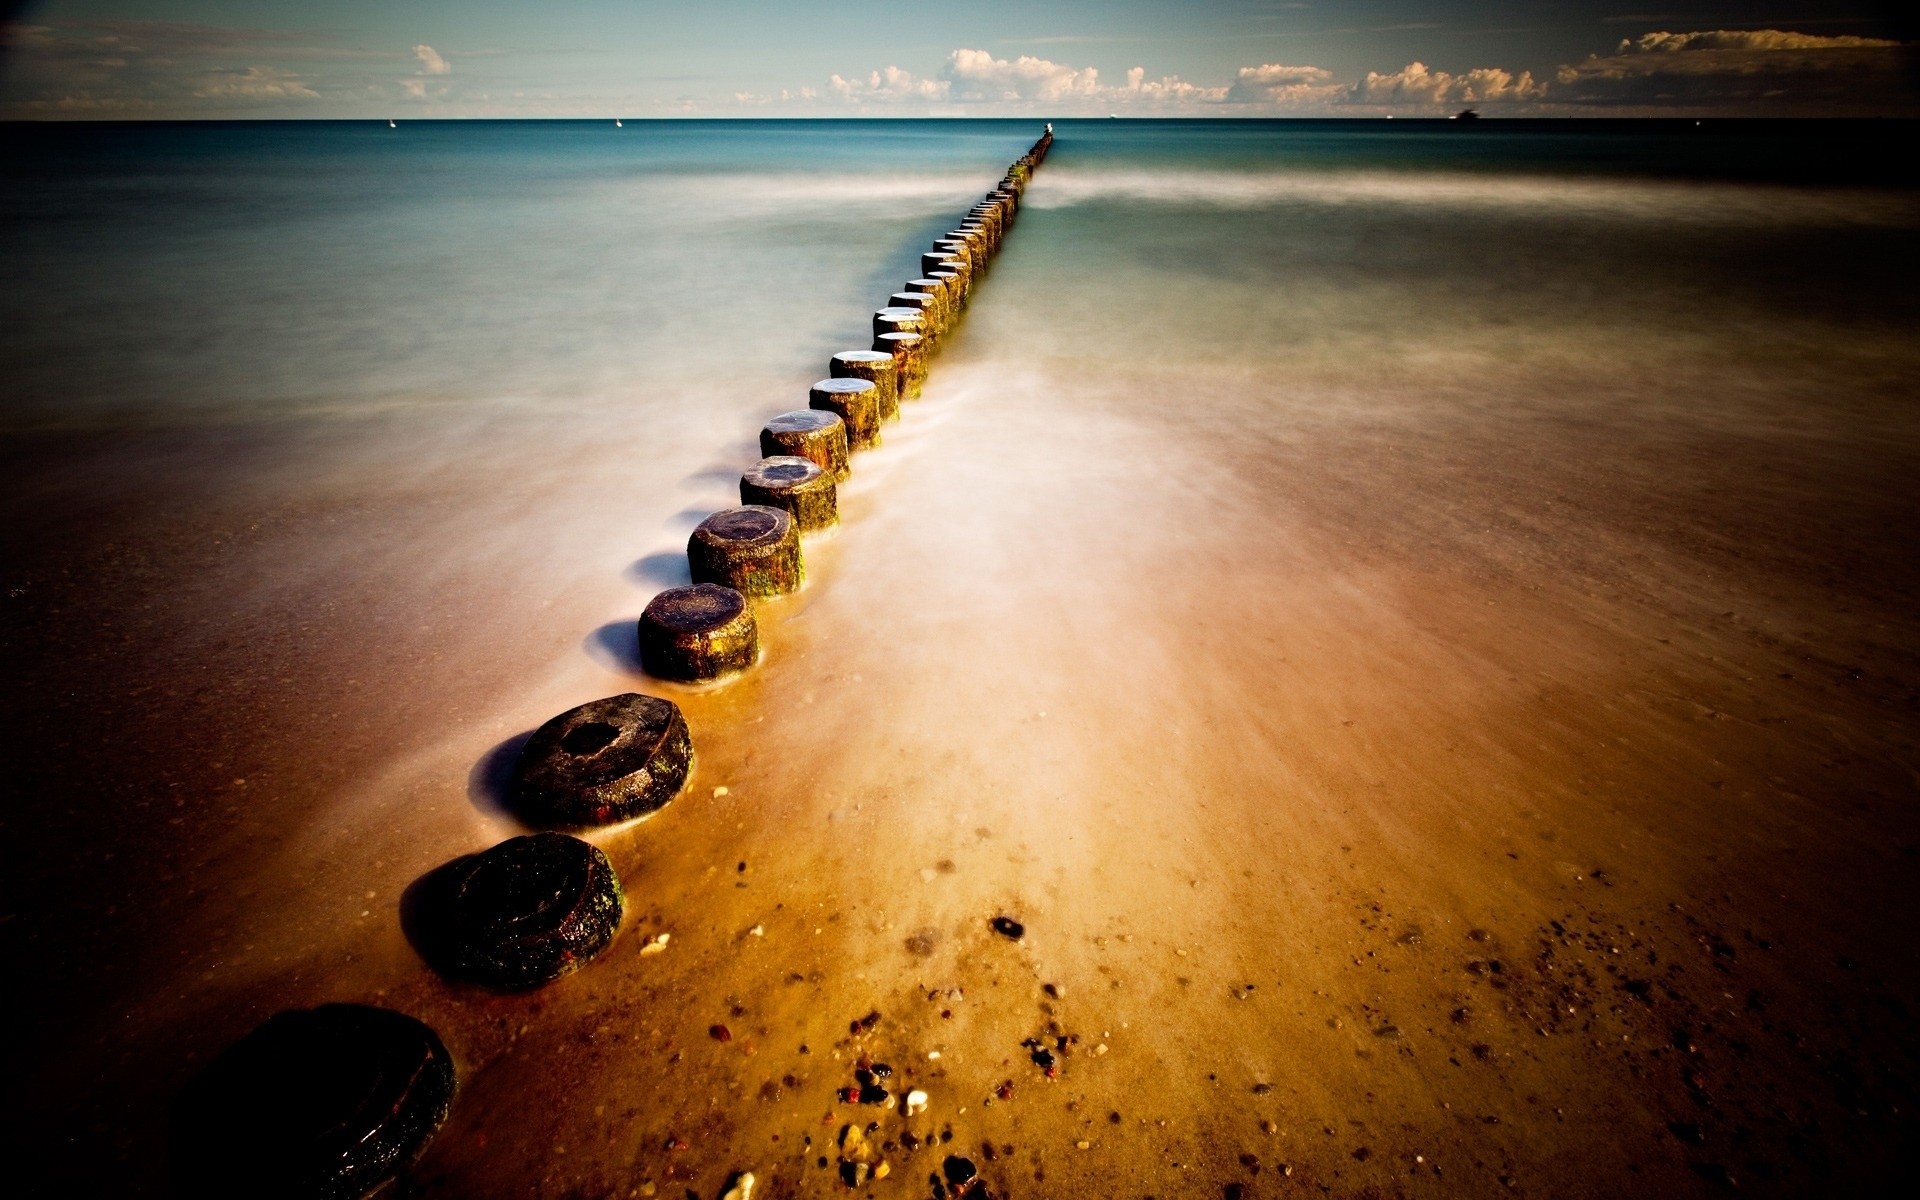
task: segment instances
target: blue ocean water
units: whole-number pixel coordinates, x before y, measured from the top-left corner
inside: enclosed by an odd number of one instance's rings
[[[846,326],[911,263],[914,252],[1033,135],[1033,121],[633,122],[260,123],[10,126],[0,217],[0,422],[11,428],[161,422],[519,396],[582,400],[622,388],[638,374],[708,370],[703,337],[730,318],[758,330],[753,346],[729,349],[771,363],[817,349],[833,305]],[[1052,199],[1099,213],[1103,198],[1130,204],[1132,214],[1098,236],[1144,255],[1189,255],[1191,272],[1289,270],[1337,248],[1348,284],[1420,267],[1474,280],[1483,233],[1545,231],[1563,247],[1637,216],[1627,242],[1641,245],[1663,222],[1722,227],[1717,210],[1763,242],[1811,226],[1815,256],[1846,252],[1826,237],[1850,206],[1870,225],[1901,224],[1885,195],[1903,170],[1868,126],[1572,122],[1062,122]],[[1872,310],[1906,302],[1869,279],[1817,299]],[[1519,268],[1551,289],[1561,265],[1553,256]],[[1085,266],[1087,244],[1031,247]],[[1333,216],[1332,240],[1291,236]],[[1725,264],[1698,261],[1703,281]]]

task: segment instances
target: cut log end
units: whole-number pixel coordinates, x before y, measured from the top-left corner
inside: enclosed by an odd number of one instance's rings
[[[748,668],[758,655],[758,626],[744,596],[733,588],[711,583],[701,583],[686,587],[669,589],[656,595],[641,615],[638,630],[642,666],[658,678],[687,682],[713,680]],[[816,474],[819,468],[796,459]]]
[[[689,541],[688,554],[692,577],[696,582],[722,584],[748,596],[773,595],[796,591],[802,582],[802,562],[797,527],[788,513],[778,507],[750,505],[717,512],[696,528]]]
[[[581,705],[548,721],[530,737],[515,764],[511,800],[516,810],[533,823],[559,827],[585,827],[611,824],[657,812],[680,793],[690,769],[693,749],[685,721],[676,704],[657,697],[629,693]]]

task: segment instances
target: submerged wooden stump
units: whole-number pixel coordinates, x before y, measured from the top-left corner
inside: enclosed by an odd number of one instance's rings
[[[835,378],[861,378],[873,382],[878,390],[879,407],[882,420],[896,419],[899,414],[899,379],[892,353],[872,350],[852,350],[835,354],[829,364],[829,375]]]
[[[957,299],[950,294],[946,281],[929,277],[921,277],[909,281],[904,285],[908,292],[928,295],[932,298],[934,319],[942,331],[950,329],[958,309]]]
[[[578,838],[553,831],[513,838],[442,868],[426,901],[432,939],[425,948],[434,967],[446,974],[505,990],[523,990],[543,985],[578,968],[612,943],[625,902],[617,875],[603,851]]]
[[[610,824],[653,813],[676,797],[684,785],[692,759],[691,737],[679,708],[669,701],[632,692],[584,704],[550,719],[529,738],[514,766],[511,803],[531,823],[567,827],[580,827]]]
[[[802,533],[828,528],[837,523],[837,491],[834,479],[806,457],[781,455],[764,458],[743,474],[739,485],[742,504],[780,508],[788,512]]]
[[[923,341],[919,334],[907,332],[890,332],[877,335],[873,349],[893,354],[896,364],[896,371],[901,382],[901,396],[910,399],[920,396],[925,379],[927,366]]]
[[[889,307],[875,311],[872,322],[874,334],[889,332],[909,332],[927,335],[927,325],[925,315],[919,308]]]
[[[920,311],[934,331],[938,332],[938,295],[930,292],[907,290],[891,294],[888,298],[889,302],[888,307],[911,307]]]
[[[850,378],[827,378],[812,385],[809,396],[810,407],[838,414],[846,425],[849,446],[853,451],[868,448],[879,444],[880,400],[878,388],[870,379]]]
[[[930,276],[941,270],[948,269],[949,260],[956,258],[950,252],[944,249],[936,249],[922,253],[920,260],[922,276]]]
[[[937,240],[934,246],[934,252],[945,252],[948,257],[961,260],[968,272],[974,272],[979,265],[970,246],[965,239],[948,237]]]
[[[441,1126],[448,1112],[455,1085],[453,1060],[436,1034],[420,1021],[387,1009],[351,1004],[326,1004],[315,1009],[279,1012],[212,1060],[184,1090],[173,1112],[171,1158],[181,1194],[236,1200],[241,1197],[297,1197],[301,1200],[356,1200],[397,1173]]]
[[[938,268],[928,273],[927,277],[935,281],[945,290],[944,298],[947,308],[949,326],[954,322],[965,305],[966,298],[965,279],[960,273],[946,269],[944,261]]]
[[[782,594],[797,590],[803,579],[803,567],[797,528],[789,515],[782,509],[756,505],[718,511],[696,528],[689,540],[688,554],[692,577],[697,582],[722,584],[750,597]]]
[[[758,652],[758,626],[744,596],[733,588],[712,583],[701,583],[662,591],[650,601],[638,622],[639,647],[643,669],[658,678],[687,682],[709,680],[746,669],[754,663]],[[825,478],[818,468],[802,459],[796,459],[818,478]]]
[[[845,424],[837,413],[805,408],[781,414],[768,422],[759,435],[762,455],[770,457],[788,455],[806,458],[837,482],[846,480],[850,475],[848,438]]]

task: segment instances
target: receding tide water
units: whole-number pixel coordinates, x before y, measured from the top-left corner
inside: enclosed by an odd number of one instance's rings
[[[838,1130],[858,1120],[890,1170],[861,1194],[925,1196],[946,1155],[969,1156],[995,1196],[1419,1195],[1824,1194],[1885,1185],[1914,1134],[1917,619],[1916,199],[1887,124],[1067,122],[965,324],[842,493],[842,528],[808,545],[809,587],[760,606],[766,661],[721,689],[652,682],[636,668],[632,622],[653,592],[684,580],[687,532],[736,496],[762,421],[794,406],[960,213],[1039,132],[1037,121],[293,124],[10,127],[0,208],[0,424],[8,769],[4,922],[17,1017],[5,1115],[34,1195],[164,1193],[166,1106],[199,1065],[276,1010],[340,999],[386,1004],[433,1024],[461,1067],[453,1115],[404,1184],[432,1196],[710,1196],[748,1169],[766,1198],[838,1192]],[[652,820],[592,834],[625,881],[628,919],[608,953],[545,990],[507,996],[441,980],[420,963],[399,918],[406,889],[438,865],[519,832],[500,782],[527,731],[568,706],[633,689],[681,704],[699,754],[688,792]],[[840,1101],[863,1054],[931,1097],[921,1116]]]

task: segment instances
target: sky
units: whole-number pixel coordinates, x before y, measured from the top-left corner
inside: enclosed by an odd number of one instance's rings
[[[0,0],[0,117],[18,119],[482,117],[1177,116],[1434,116],[1473,106],[1484,115],[1920,115],[1913,20],[1881,0],[1610,0],[1315,0],[975,0],[954,4],[755,0]]]

